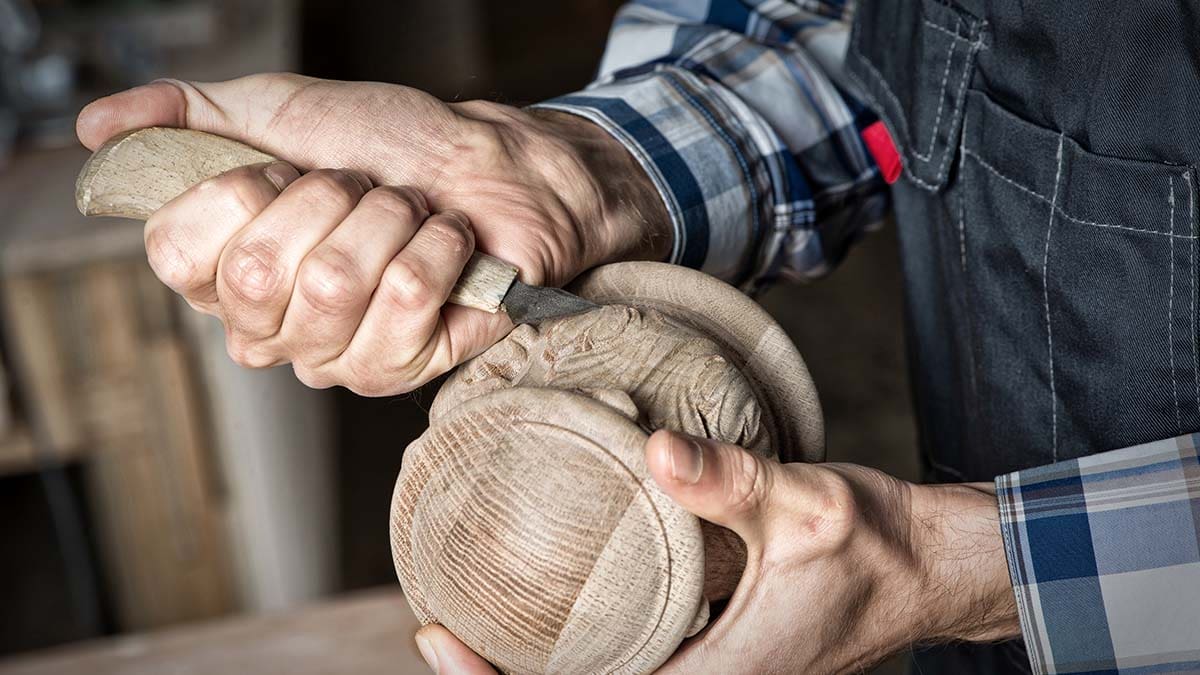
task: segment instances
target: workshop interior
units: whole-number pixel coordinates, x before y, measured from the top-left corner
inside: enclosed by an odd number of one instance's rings
[[[369,399],[338,387],[316,391],[301,384],[287,366],[248,371],[229,361],[220,322],[197,313],[157,281],[147,262],[140,221],[84,218],[75,207],[74,182],[89,153],[75,137],[74,119],[83,105],[104,95],[163,77],[214,82],[256,72],[289,71],[324,78],[379,81],[417,87],[448,101],[483,99],[521,106],[582,88],[594,77],[619,0],[403,0],[0,0],[0,442],[0,673],[113,672],[120,653],[145,653],[137,672],[158,672],[194,661],[196,672],[210,672],[214,650],[235,655],[245,672],[272,672],[281,657],[312,665],[312,672],[427,673],[411,637],[417,624],[403,596],[389,543],[389,513],[404,451],[429,425],[429,410],[446,375],[409,394]],[[904,355],[900,272],[894,228],[888,225],[866,237],[834,276],[817,284],[779,284],[755,298],[795,345],[819,393],[829,460],[861,463],[911,481],[921,478]],[[906,672],[898,660],[878,672]]]

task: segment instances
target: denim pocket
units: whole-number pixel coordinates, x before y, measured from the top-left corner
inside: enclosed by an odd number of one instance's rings
[[[959,206],[957,227],[961,276],[971,330],[976,433],[997,447],[1030,452],[1038,459],[1054,461],[1173,436],[1200,426],[1200,382],[1197,378],[1197,239],[1195,173],[1193,167],[1097,155],[1058,133],[1020,119],[979,91],[966,95],[959,170],[951,195]]]
[[[917,12],[909,2],[886,2],[872,8],[874,21],[855,21],[847,56],[847,70],[857,81],[859,88],[886,123],[904,161],[905,174],[917,187],[935,192],[946,184],[959,134],[965,93],[974,69],[975,55],[985,44],[986,23],[966,12],[936,0],[922,0]],[[907,58],[898,58],[895,53],[898,45],[914,51]]]

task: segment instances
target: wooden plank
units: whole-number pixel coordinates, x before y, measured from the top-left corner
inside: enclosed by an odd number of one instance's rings
[[[23,364],[25,376],[23,384],[31,389],[25,393],[27,402],[45,425],[51,452],[63,457],[73,454],[82,441],[82,430],[71,404],[75,398],[66,370],[56,317],[56,308],[60,301],[52,278],[34,275],[3,279],[4,304],[13,342],[11,356]]]
[[[397,587],[358,593],[334,601],[286,613],[231,619],[55,649],[0,663],[0,675],[156,675],[167,672],[177,675],[208,675],[214,673],[253,673],[257,675],[314,675],[320,673],[354,673],[358,675],[424,675],[429,672],[411,639],[419,625]]]
[[[233,603],[221,507],[208,478],[202,424],[193,395],[190,374],[176,337],[148,338],[141,334],[135,262],[92,266],[82,274],[83,322],[87,328],[82,385],[82,410],[94,450],[85,472],[100,537],[101,549],[115,594],[118,617],[123,628],[139,629],[217,615],[231,610]]]

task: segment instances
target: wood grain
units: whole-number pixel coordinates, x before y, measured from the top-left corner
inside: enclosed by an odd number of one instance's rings
[[[623,414],[587,397],[563,391],[516,388],[497,392],[464,403],[439,422],[406,455],[393,506],[392,541],[398,573],[419,620],[440,622],[487,658],[509,673],[648,672],[665,660],[691,628],[703,597],[703,544],[697,519],[660,493],[644,465],[645,432]]]
[[[277,161],[275,157],[234,140],[194,130],[153,127],[119,134],[99,148],[84,165],[77,179],[75,197],[78,210],[86,216],[111,216],[145,220],[165,204],[196,184],[238,167]],[[517,274],[516,267],[480,252],[475,251],[448,299],[452,303],[495,313]]]
[[[584,298],[607,305],[596,311],[518,327],[488,351],[460,367],[439,392],[430,412],[431,428],[407,449],[393,498],[392,543],[397,572],[419,619],[444,625],[507,673],[648,673],[672,654],[682,640],[708,623],[708,601],[731,597],[746,564],[745,546],[733,532],[700,521],[664,497],[643,464],[647,430],[667,428],[738,444],[762,455],[821,459],[824,450],[820,407],[802,359],[774,321],[745,296],[705,275],[669,265],[624,263],[598,268],[573,286]]]

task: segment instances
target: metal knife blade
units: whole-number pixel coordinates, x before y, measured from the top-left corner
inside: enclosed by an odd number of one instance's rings
[[[501,306],[515,324],[531,324],[536,325],[544,320],[577,314],[596,309],[598,305],[559,288],[532,286],[515,280],[504,297]]]

